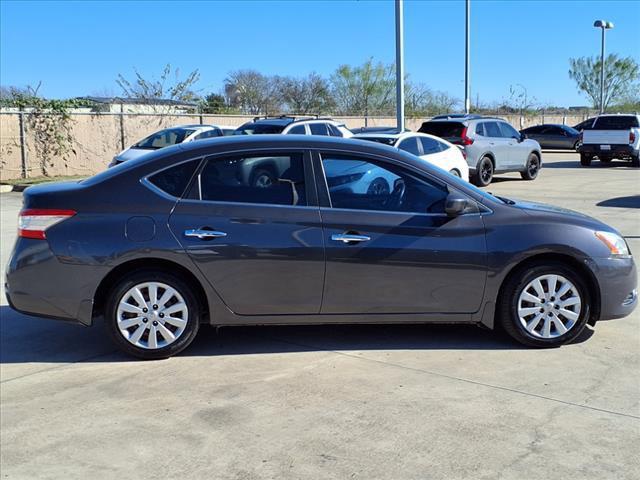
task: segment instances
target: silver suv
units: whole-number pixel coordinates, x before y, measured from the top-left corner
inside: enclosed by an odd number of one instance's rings
[[[440,137],[461,147],[469,167],[470,178],[472,182],[479,186],[486,186],[490,184],[495,173],[519,172],[524,180],[535,180],[542,165],[541,147],[538,142],[526,138],[507,122],[499,118],[485,117],[478,115],[439,116],[439,117],[423,123],[418,131]]]

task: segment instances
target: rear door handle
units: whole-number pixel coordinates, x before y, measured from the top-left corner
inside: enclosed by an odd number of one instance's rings
[[[354,242],[356,243],[368,241],[370,240],[370,237],[364,235],[352,234],[331,234],[331,240],[336,241],[340,241],[344,243],[350,243]]]
[[[184,231],[185,237],[194,237],[202,240],[215,238],[226,237],[227,233],[219,231],[202,229],[188,229]]]

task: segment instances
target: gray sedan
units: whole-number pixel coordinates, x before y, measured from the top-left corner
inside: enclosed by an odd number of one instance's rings
[[[626,243],[615,229],[592,218],[560,208],[495,197],[401,150],[370,142],[318,136],[259,135],[221,138],[173,146],[121,164],[84,181],[35,186],[26,190],[19,220],[19,235],[7,269],[6,296],[17,311],[91,325],[101,316],[112,339],[125,352],[144,359],[164,358],[179,353],[193,341],[201,324],[238,325],[305,323],[379,323],[436,322],[500,326],[518,342],[533,347],[559,346],[575,339],[589,323],[627,316],[637,304],[635,263]],[[370,169],[386,171],[394,180],[390,189],[354,188]],[[277,167],[271,182],[256,182],[252,170],[264,171],[270,158]]]

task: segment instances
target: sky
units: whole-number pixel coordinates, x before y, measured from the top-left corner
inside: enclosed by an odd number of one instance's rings
[[[386,63],[395,61],[394,3],[390,0],[278,1],[28,1],[0,0],[0,83],[5,86],[42,85],[39,93],[47,97],[64,98],[95,94],[121,94],[115,80],[119,73],[132,78],[134,68],[147,77],[157,77],[168,62],[185,74],[197,68],[202,76],[196,88],[202,94],[220,91],[228,71],[249,68],[268,74],[302,76],[313,71],[328,77],[340,64],[358,65],[370,57]],[[615,28],[607,32],[607,52],[630,56],[640,63],[640,0],[578,1],[471,0],[471,96],[489,104],[508,97],[510,88],[523,89],[540,105],[576,106],[589,104],[587,98],[577,92],[574,82],[568,77],[569,58],[600,54],[600,30],[592,26],[596,18],[614,22]],[[405,67],[410,79],[462,99],[464,95],[464,1],[405,0],[404,10],[405,30]]]

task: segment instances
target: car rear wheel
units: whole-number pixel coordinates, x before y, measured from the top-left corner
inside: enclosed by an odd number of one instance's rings
[[[191,287],[179,277],[162,271],[148,270],[129,275],[116,284],[108,296],[105,317],[106,327],[112,339],[119,348],[130,355],[143,359],[158,359],[170,357],[185,349],[194,339],[199,327],[200,307]]]
[[[592,157],[591,157],[586,154],[580,154],[580,162],[581,166],[589,166],[591,165]]]
[[[599,158],[601,163],[611,163],[613,159],[610,157],[601,157],[603,158]]]
[[[483,187],[488,186],[491,182],[493,177],[494,169],[493,164],[490,158],[485,156],[480,161],[473,177],[473,183],[478,186]]]
[[[276,181],[276,177],[272,171],[265,169],[258,169],[253,173],[252,178],[250,183],[253,187],[262,188],[268,188],[274,185]]]
[[[521,177],[526,180],[533,180],[537,178],[540,168],[540,159],[537,154],[531,153],[528,158],[525,171],[521,172]]]
[[[589,292],[582,278],[572,269],[560,264],[539,265],[522,270],[511,277],[504,286],[498,313],[501,325],[508,334],[522,344],[535,347],[552,347],[565,344],[576,338],[586,326],[590,312]]]
[[[636,154],[637,155],[632,156],[631,163],[633,167],[640,167],[640,153]]]

